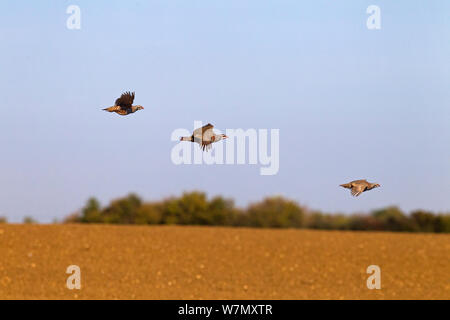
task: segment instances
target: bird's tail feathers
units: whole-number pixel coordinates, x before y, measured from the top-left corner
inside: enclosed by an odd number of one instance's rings
[[[112,112],[117,111],[120,107],[121,106],[112,106],[107,108],[101,109],[105,111]]]

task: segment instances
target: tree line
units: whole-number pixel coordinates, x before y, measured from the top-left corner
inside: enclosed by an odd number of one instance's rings
[[[184,192],[181,196],[167,198],[160,201],[144,202],[136,193],[114,200],[104,208],[96,198],[90,198],[81,210],[65,218],[64,223],[99,223],[122,224],[159,225],[194,225],[272,228],[299,228],[333,230],[361,230],[450,233],[450,213],[435,213],[424,210],[416,210],[406,214],[397,207],[392,206],[372,211],[366,214],[331,214],[308,209],[294,201],[280,196],[268,197],[258,202],[249,204],[246,208],[236,207],[233,200],[217,196],[209,199],[204,192]]]

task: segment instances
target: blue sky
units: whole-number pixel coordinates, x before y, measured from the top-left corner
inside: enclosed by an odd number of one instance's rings
[[[450,2],[446,1],[286,1],[18,1],[0,2],[0,79],[2,116],[0,120],[0,214],[19,222],[26,214],[45,222],[62,217],[80,208],[89,196],[96,196],[104,203],[134,191],[149,200],[197,189],[234,198],[240,206],[269,195],[282,194],[312,208],[335,212],[357,212],[396,204],[405,210],[422,208],[450,212]],[[280,170],[276,176],[261,176],[256,165],[174,165],[169,158],[175,143],[169,139],[173,130],[179,128],[191,129],[195,119],[210,122],[220,129],[233,128],[280,128]],[[136,102],[146,109],[126,118],[103,112],[125,90],[136,91]],[[355,199],[338,185],[360,177],[380,183],[382,187]],[[66,29],[66,9],[73,3],[81,8],[81,30]],[[373,4],[381,8],[381,30],[368,30],[366,8]]]

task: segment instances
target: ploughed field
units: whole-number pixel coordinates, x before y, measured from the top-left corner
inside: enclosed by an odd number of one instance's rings
[[[67,225],[18,225],[0,224],[0,299],[450,299],[450,235],[431,234],[353,232],[205,227],[155,226]],[[69,290],[66,286],[68,265],[79,265],[81,272],[81,290]],[[365,272],[369,265],[378,265],[381,269],[381,290],[368,290],[366,283],[369,274]]]

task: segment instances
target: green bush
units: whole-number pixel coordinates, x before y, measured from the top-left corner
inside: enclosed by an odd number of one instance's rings
[[[98,223],[103,222],[101,216],[101,209],[100,204],[96,198],[89,198],[85,206],[82,210],[82,215],[80,219],[81,222],[88,223]],[[76,215],[73,215],[75,221],[72,222],[76,222]]]
[[[26,224],[34,224],[38,222],[33,218],[30,216],[25,216],[23,220],[23,223]]]
[[[137,210],[135,223],[138,224],[161,224],[163,221],[163,207],[161,204],[155,203],[143,203]]]
[[[209,202],[208,207],[208,211],[210,218],[211,225],[222,225],[229,226],[235,224],[236,218],[239,213],[236,209],[234,205],[234,201],[230,199],[225,199],[219,196],[216,196]]]
[[[414,223],[397,207],[393,206],[382,209],[379,209],[372,212],[371,216],[373,217],[382,224],[381,230],[398,231],[414,231],[415,229]]]
[[[126,197],[112,201],[110,205],[100,212],[99,218],[105,223],[122,224],[131,224],[136,223],[136,219],[138,215],[138,210],[142,203],[141,199],[135,194],[131,194]]]
[[[352,215],[349,221],[349,229],[352,230],[369,231],[367,230],[378,231],[387,230],[386,228],[385,230],[385,225],[382,220],[371,215],[367,215],[357,214],[356,215]]]
[[[207,198],[205,193],[193,191],[195,192],[185,193],[177,200],[177,214],[179,224],[190,225],[210,225],[212,221],[211,217],[208,211],[209,208]]]
[[[305,227],[308,228],[314,229],[337,230],[346,230],[350,229],[350,223],[351,217],[343,214],[339,214],[329,215],[316,211],[307,216],[306,221]]]
[[[434,223],[434,230],[435,232],[444,233],[450,233],[450,214],[441,214],[437,216],[436,217]]]
[[[250,226],[259,227],[264,227],[287,228],[285,227],[297,228],[302,227],[304,219],[304,209],[299,206],[295,201],[287,200],[279,196],[275,197],[267,197],[262,201],[257,203],[251,204],[247,210],[248,222]]]

